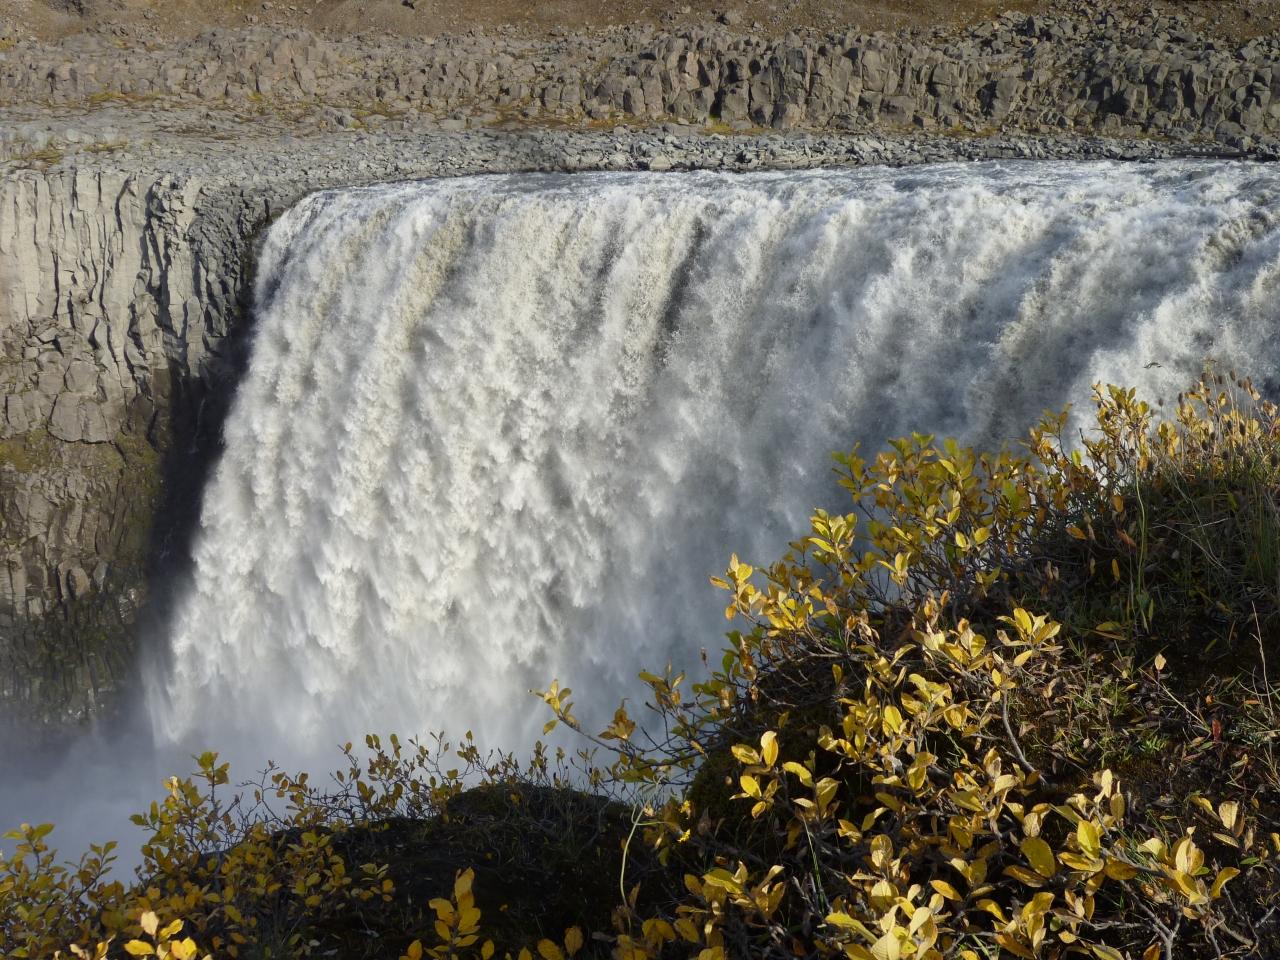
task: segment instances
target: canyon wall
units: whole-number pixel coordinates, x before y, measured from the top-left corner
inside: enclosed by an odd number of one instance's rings
[[[131,623],[149,554],[165,456],[181,456],[205,383],[219,371],[220,346],[237,311],[246,238],[261,219],[260,210],[249,213],[247,195],[205,188],[197,181],[106,169],[20,172],[0,180],[0,506],[0,637],[0,697],[81,712],[124,663],[118,635],[96,636],[112,623]],[[64,622],[68,609],[107,602],[92,624]],[[50,645],[49,632],[76,633],[72,646]]]
[[[231,109],[262,118],[286,118],[294,126],[371,126],[428,118],[446,123],[523,121],[644,123],[665,120],[721,124],[726,127],[855,131],[929,129],[974,134],[1001,130],[1147,136],[1178,141],[1214,141],[1249,148],[1280,134],[1280,73],[1272,69],[1280,51],[1275,34],[1239,45],[1201,34],[1190,17],[1150,15],[1131,19],[1108,13],[1075,17],[1009,15],[959,33],[849,34],[806,32],[768,40],[717,24],[671,34],[638,27],[536,39],[474,33],[423,40],[363,37],[332,40],[301,31],[280,35],[262,28],[211,32],[181,44],[128,45],[111,36],[87,35],[57,44],[21,44],[0,55],[0,103],[45,104],[50,109],[121,107]]]

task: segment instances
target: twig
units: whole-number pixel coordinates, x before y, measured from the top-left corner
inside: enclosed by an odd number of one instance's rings
[[[1175,960],[1174,947],[1181,924],[1178,920],[1171,929],[1148,907],[1141,900],[1137,900],[1133,902],[1137,909],[1149,918],[1161,940],[1164,948],[1164,960]]]
[[[1027,759],[1018,739],[1013,730],[1008,713],[1008,697],[1005,693],[1001,698],[1002,717],[1003,723],[1019,764],[1025,773],[1038,775],[1046,787],[1052,787],[1050,781]]]

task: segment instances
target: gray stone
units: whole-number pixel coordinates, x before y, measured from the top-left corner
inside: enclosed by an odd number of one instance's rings
[[[49,432],[58,439],[70,442],[80,441],[85,438],[81,415],[81,405],[77,398],[70,394],[62,394],[56,398],[48,425]]]

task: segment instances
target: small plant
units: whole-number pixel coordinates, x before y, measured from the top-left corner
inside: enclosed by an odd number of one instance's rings
[[[62,150],[52,146],[47,146],[39,149],[34,148],[13,154],[8,160],[18,166],[41,169],[56,165],[62,161],[64,154]]]

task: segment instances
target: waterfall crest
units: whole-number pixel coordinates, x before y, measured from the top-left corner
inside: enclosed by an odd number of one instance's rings
[[[1275,386],[1280,355],[1280,234],[1275,213],[1280,172],[1247,165],[1172,163],[1156,165],[1006,164],[747,175],[524,175],[392,185],[315,194],[272,226],[261,259],[252,361],[228,422],[225,454],[206,494],[191,583],[171,625],[169,666],[151,694],[159,733],[173,741],[238,729],[272,744],[326,746],[374,730],[475,732],[482,743],[521,746],[546,719],[526,691],[556,677],[578,689],[589,723],[625,694],[641,667],[688,666],[722,639],[724,598],[706,583],[733,551],[756,562],[772,559],[817,505],[841,508],[828,453],[918,429],[990,444],[1019,436],[1042,410],[1087,400],[1093,381],[1119,381],[1170,398],[1211,358]]]

